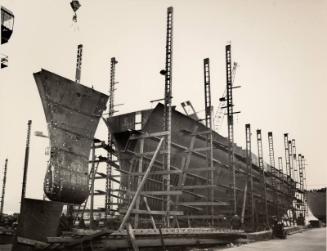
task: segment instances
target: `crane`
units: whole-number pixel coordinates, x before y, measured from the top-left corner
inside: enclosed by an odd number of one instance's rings
[[[14,16],[13,12],[2,6],[1,7],[1,44],[7,43],[9,40],[13,32],[14,20]]]
[[[219,132],[221,127],[223,123],[225,113],[223,108],[226,106],[226,88],[221,98],[219,99],[219,103],[213,120],[214,122],[214,126],[216,131]],[[232,85],[234,82],[237,67],[239,66],[237,62],[235,62],[233,63],[232,74]]]
[[[76,13],[77,11],[81,6],[80,2],[77,0],[72,0],[70,3],[72,10],[73,8],[74,14],[74,15],[72,19],[74,22],[77,22],[77,13]]]

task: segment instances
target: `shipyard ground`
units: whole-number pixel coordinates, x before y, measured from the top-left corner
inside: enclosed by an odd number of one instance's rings
[[[213,251],[217,250],[222,251],[220,250],[231,251],[251,251],[256,250],[261,251],[277,251],[275,250],[282,251],[326,251],[326,228],[318,228],[314,229],[310,229],[299,233],[293,234],[288,236],[286,240],[276,239],[265,241],[256,242],[243,245],[237,247],[218,249],[213,249]]]
[[[326,251],[326,228],[315,228],[313,229],[309,229],[304,231],[289,235],[286,240],[279,239],[275,239],[263,241],[259,241],[232,247],[221,247],[223,246],[201,249],[203,248],[190,249],[188,248],[180,250],[194,250],[199,251],[203,250],[218,251],[251,251],[255,250],[262,251],[316,251]],[[0,245],[0,251],[10,251],[12,245]]]

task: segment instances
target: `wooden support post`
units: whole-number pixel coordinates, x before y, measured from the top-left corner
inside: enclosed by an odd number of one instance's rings
[[[186,179],[186,174],[188,174],[184,171],[187,171],[190,163],[192,154],[193,153],[192,149],[193,150],[196,138],[196,137],[194,134],[191,139],[190,146],[189,146],[187,154],[184,165],[182,163],[182,170],[181,168],[182,173],[179,176],[178,183],[178,187],[183,187]],[[179,202],[179,200],[180,196],[176,196],[176,206]],[[193,131],[192,134],[196,133],[198,126],[196,126]]]
[[[83,219],[85,210],[88,202],[89,196],[83,204],[82,208],[81,219]],[[90,170],[89,177],[89,179],[93,179],[92,178],[93,173],[96,173],[99,165],[99,162],[98,162],[96,167]],[[89,194],[91,194],[91,191],[94,190],[94,182],[91,182],[91,185],[89,189]],[[81,204],[78,209],[78,211],[80,210],[81,206]],[[78,213],[77,216],[78,218]],[[76,221],[76,218],[75,219]]]
[[[243,201],[242,209],[241,218],[241,223],[244,224],[245,211],[246,207],[247,192],[247,188],[248,186],[247,182],[246,182],[244,190]]]
[[[147,210],[149,213],[151,213],[151,209],[150,208],[147,202],[147,198],[145,197],[143,197],[144,202]],[[157,229],[156,226],[154,219],[155,218],[151,215],[153,214],[150,214],[150,216],[151,221],[154,229],[156,230]]]
[[[125,215],[119,228],[119,230],[122,230],[127,221],[134,206],[136,202],[136,201],[140,194],[143,188],[145,182],[150,173],[151,170],[159,151],[163,142],[164,138],[161,138],[161,139],[154,154],[148,167],[143,177],[141,182],[138,187],[136,191],[128,209]]]
[[[127,179],[127,191],[131,191],[132,187],[131,185],[132,181],[132,177],[131,175],[134,163],[138,160],[137,159],[135,156],[131,159],[129,166],[128,174]],[[125,192],[127,193],[124,194],[128,196],[127,197],[126,200],[129,205],[131,201],[131,198],[130,193]]]
[[[94,223],[94,218],[93,214],[94,204],[94,180],[96,172],[95,167],[95,145],[93,142],[92,153],[92,166],[91,171],[92,169],[93,173],[91,173],[91,180],[90,203],[90,227],[92,230]]]
[[[162,249],[163,251],[167,251],[165,245],[163,236],[162,232],[161,227],[159,227],[159,231],[161,243]]]
[[[134,234],[133,229],[130,223],[128,223],[127,227],[127,231],[129,238],[130,241],[133,249],[133,251],[139,251],[139,249],[136,243],[135,235]]]
[[[138,166],[138,172],[141,173],[143,172],[143,158],[144,142],[144,138],[140,139],[140,157],[138,161],[139,161]],[[134,224],[134,228],[136,228],[138,227],[139,215],[137,214],[135,215]],[[138,197],[136,201],[136,203],[135,207],[138,211],[139,208],[140,202],[140,197]],[[140,184],[141,180],[141,176],[138,176],[137,181],[137,187]]]

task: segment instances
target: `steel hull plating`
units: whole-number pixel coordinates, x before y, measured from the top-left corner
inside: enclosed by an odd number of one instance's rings
[[[227,139],[216,133],[213,133],[214,181],[212,187],[208,168],[207,147],[208,143],[206,131],[209,131],[203,124],[173,109],[172,116],[172,131],[171,170],[176,172],[171,174],[171,191],[182,191],[182,195],[171,195],[172,205],[171,210],[183,211],[183,215],[178,217],[184,223],[192,221],[192,226],[202,226],[204,221],[214,218],[217,223],[225,224],[222,219],[232,216],[233,194],[232,173],[228,162]],[[155,151],[159,138],[152,137],[144,139],[143,154],[141,148],[142,135],[149,134],[163,131],[163,105],[159,104],[155,109],[121,115],[113,117],[109,120],[108,125],[114,139],[119,155],[120,166],[122,170],[121,185],[123,190],[127,191],[123,204],[127,207],[132,194],[137,188],[139,183],[140,171],[144,173],[151,158],[151,152]],[[277,201],[271,186],[271,166],[266,166],[266,184],[268,192],[267,196],[269,215],[282,217],[291,206],[290,192],[286,177],[277,171],[276,179],[278,180]],[[245,187],[249,179],[249,171],[246,165],[245,156],[245,151],[235,145],[236,188],[237,192],[237,213],[241,216],[243,204],[245,204],[245,223],[249,225],[251,209],[249,188],[246,196],[244,196]],[[254,187],[254,198],[256,225],[264,225],[264,202],[262,172],[258,167],[254,158],[252,168]],[[157,157],[156,164],[152,170],[149,179],[145,182],[144,192],[161,191],[165,190],[166,174],[155,174],[165,169],[162,164],[165,151],[161,151],[161,156]],[[165,205],[166,196],[154,196],[148,195],[148,200],[151,210],[165,210]],[[214,200],[209,200],[210,189],[214,189]],[[142,117],[141,126],[143,130],[135,130],[140,124],[137,117]],[[144,203],[140,203],[139,209],[146,210]],[[215,207],[213,215],[209,212],[211,206]],[[294,182],[290,181],[294,190]],[[140,158],[142,163],[140,168]]]
[[[309,207],[313,215],[323,222],[326,223],[326,188],[322,188],[324,189],[309,191],[307,191],[307,199]]]
[[[50,141],[50,158],[44,184],[44,191],[48,198],[55,201],[59,201],[67,203],[81,203],[89,196],[88,179],[88,164],[90,149],[93,141],[94,135],[103,111],[105,110],[108,97],[104,94],[45,70],[39,72],[34,74],[34,76],[42,102],[47,122]]]

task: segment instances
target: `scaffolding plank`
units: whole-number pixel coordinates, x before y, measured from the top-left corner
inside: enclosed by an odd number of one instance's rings
[[[182,195],[182,191],[145,191],[140,193],[142,194],[140,195],[169,195],[167,194],[172,195]],[[131,192],[130,193],[130,194],[134,194],[135,192],[133,191]]]
[[[131,212],[131,214],[136,214],[153,215],[167,215],[167,211],[159,211],[151,210],[150,212],[146,210],[134,209]],[[180,216],[184,215],[184,212],[182,211],[169,211],[169,215],[176,216]],[[126,213],[127,210],[121,210],[118,212],[122,213]]]
[[[162,131],[164,132],[149,133],[145,133],[141,135],[136,136],[136,135],[131,136],[130,135],[129,140],[144,139],[147,138],[162,137],[168,135],[169,132],[167,131]]]
[[[204,168],[188,168],[190,169],[183,171],[187,173],[192,172],[204,172],[217,170],[217,168],[213,168],[208,167]]]
[[[224,218],[220,215],[182,215],[184,216],[179,216],[178,219],[213,219],[211,218],[216,219],[220,219]]]
[[[154,171],[150,172],[149,176],[150,175],[164,175],[169,173],[170,174],[178,174],[182,172],[181,170],[172,170],[170,171],[164,170],[160,171]],[[130,174],[130,175],[135,176],[142,176],[146,173],[144,172],[133,172],[131,173]]]
[[[200,201],[196,201],[192,202],[181,202],[177,204],[180,205],[187,205],[187,206],[191,205],[198,206],[229,206],[230,204],[231,203],[223,202],[214,202],[208,201],[204,202]]]
[[[210,150],[210,147],[200,147],[198,148],[188,149],[183,152],[187,152],[185,153],[189,152],[201,152]]]
[[[183,129],[180,131],[191,136],[195,136],[208,134],[212,132],[211,130],[202,131],[196,132],[192,132],[188,130],[184,129]]]
[[[213,187],[217,187],[214,185],[187,185],[189,186],[185,186],[175,187],[175,189],[189,190],[192,189],[207,189]]]

